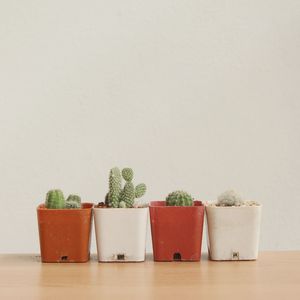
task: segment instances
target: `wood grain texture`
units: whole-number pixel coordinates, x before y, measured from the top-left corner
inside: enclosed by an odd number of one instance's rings
[[[216,262],[208,261],[206,256],[198,263],[179,262],[169,263],[154,263],[148,255],[147,261],[143,263],[97,263],[95,255],[89,263],[77,264],[41,264],[38,256],[10,254],[6,255],[0,255],[0,299],[89,299],[206,299],[256,299],[300,299],[300,251],[290,251],[286,252],[261,252],[258,261],[228,262]]]

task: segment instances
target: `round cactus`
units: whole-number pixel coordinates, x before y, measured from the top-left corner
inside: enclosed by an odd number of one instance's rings
[[[81,197],[77,195],[71,194],[70,194],[67,199],[66,202],[68,202],[72,201],[77,202],[80,206],[81,202]]]
[[[109,181],[109,191],[105,198],[105,202],[106,206],[114,208],[134,207],[135,198],[140,198],[145,194],[146,190],[146,184],[140,184],[134,187],[132,180],[134,176],[134,171],[130,168],[123,168],[121,173],[118,167],[116,167],[110,170]],[[122,177],[125,181],[125,185],[122,189]]]
[[[72,194],[70,195],[69,195],[66,201],[66,208],[69,209],[76,209],[81,208],[81,200],[80,196]]]
[[[64,206],[68,209],[77,209],[81,208],[81,204],[76,201],[70,200],[68,201],[66,201],[66,206]]]
[[[143,183],[139,184],[135,187],[135,197],[138,198],[142,197],[146,192],[146,188],[147,189],[145,184]]]
[[[110,207],[114,207],[115,208],[119,207],[119,199],[121,191],[121,179],[122,181],[120,169],[116,167],[110,170],[109,181],[109,186],[108,203]]]
[[[62,191],[58,189],[54,189],[56,190],[50,190],[46,195],[45,207],[49,209],[64,209],[65,207],[65,199]]]
[[[228,190],[223,193],[218,197],[217,206],[239,206],[243,204],[242,198],[241,197],[236,191],[232,190]]]
[[[124,168],[122,171],[122,175],[125,181],[127,182],[132,181],[133,177],[133,170],[130,168]]]
[[[124,188],[121,194],[120,201],[121,203],[122,201],[126,203],[126,207],[133,207],[134,203],[135,195],[135,190],[134,186],[132,182],[126,182],[124,186]]]
[[[169,206],[193,206],[193,199],[191,195],[184,191],[174,191],[167,196],[166,201],[166,205]]]

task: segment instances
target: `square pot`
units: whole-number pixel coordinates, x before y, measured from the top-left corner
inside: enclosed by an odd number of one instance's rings
[[[95,228],[97,247],[98,258],[99,262],[140,262],[145,260],[146,236],[146,232],[148,212],[148,208],[100,208],[94,207]]]
[[[204,211],[204,207],[201,201],[194,201],[194,206],[184,206],[180,207],[172,206],[166,206],[166,201],[154,201],[150,203],[150,215],[152,238],[154,261],[172,261],[176,260],[187,261],[199,261],[201,256],[201,249],[203,229]]]
[[[257,206],[222,207],[210,206],[206,206],[206,213],[208,233],[208,247],[209,255],[211,260],[253,260],[257,259],[258,253],[259,238],[261,217],[261,205]]]
[[[41,258],[42,262],[85,262],[89,260],[90,254],[90,241],[91,233],[92,211],[93,204],[89,203],[83,203],[81,209],[47,209],[44,204],[38,206],[37,211],[40,244]]]

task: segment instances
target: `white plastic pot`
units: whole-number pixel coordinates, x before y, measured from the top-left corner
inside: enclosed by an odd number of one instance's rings
[[[98,258],[99,262],[139,262],[145,260],[146,234],[148,212],[148,208],[94,208],[95,228],[97,246]]]
[[[207,243],[208,241],[208,248],[210,259],[215,260],[255,260],[258,256],[258,251],[261,215],[261,205],[258,206],[223,207],[210,206],[206,206],[206,213],[208,236]]]

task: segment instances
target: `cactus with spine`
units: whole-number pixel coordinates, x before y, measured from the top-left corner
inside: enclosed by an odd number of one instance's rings
[[[230,190],[226,191],[218,196],[217,206],[224,206],[222,207],[229,206],[240,206],[244,203],[241,197],[236,191],[232,190]]]
[[[175,191],[170,193],[166,198],[166,205],[169,206],[192,206],[194,205],[192,196],[188,193],[184,191],[182,191],[178,190],[180,191]]]
[[[117,208],[129,208],[134,207],[135,199],[143,196],[146,192],[146,185],[143,183],[139,184],[135,187],[132,181],[134,176],[134,171],[130,168],[124,168],[121,172],[119,168],[115,167],[110,170],[109,179],[109,191],[106,196],[105,202],[108,207]],[[125,181],[124,187],[122,189],[122,177]]]
[[[63,209],[65,208],[65,204],[66,202],[62,191],[58,189],[54,189],[56,190],[51,190],[46,194],[45,207],[51,209]]]
[[[45,207],[49,209],[68,209],[81,208],[81,199],[79,196],[75,195],[70,195],[66,201],[62,191],[58,189],[53,189],[55,190],[51,190],[46,194]]]
[[[72,195],[69,195],[66,201],[66,208],[71,209],[77,208],[81,208],[81,200],[80,196],[71,194]]]
[[[121,173],[119,169],[120,168],[115,167],[110,170],[109,179],[109,192],[107,197],[107,201],[109,206],[115,208],[119,207],[119,202],[120,195],[122,191],[122,180]]]

